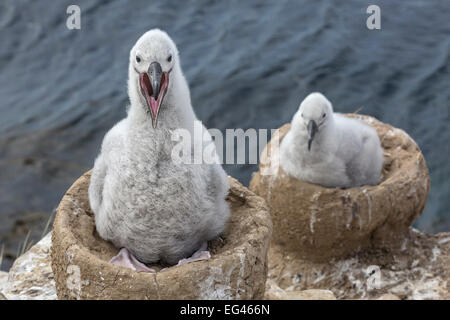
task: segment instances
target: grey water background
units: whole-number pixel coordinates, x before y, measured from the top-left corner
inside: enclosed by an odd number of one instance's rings
[[[129,50],[141,34],[153,27],[163,28],[172,36],[179,48],[183,69],[190,85],[193,104],[198,117],[210,128],[261,128],[274,129],[289,121],[303,98],[312,91],[321,91],[333,102],[336,112],[352,112],[363,106],[361,113],[370,115],[405,130],[417,141],[425,156],[431,175],[431,190],[425,211],[414,226],[426,232],[450,231],[449,163],[450,53],[450,1],[409,0],[363,1],[359,0],[333,1],[215,1],[211,0],[187,1],[40,1],[1,0],[0,7],[0,244],[5,244],[5,258],[1,269],[7,270],[14,259],[17,249],[30,229],[32,241],[38,241],[50,214],[73,181],[92,166],[105,132],[126,114],[127,97],[126,84]],[[257,167],[253,165],[226,165],[227,172],[247,185]],[[373,31],[366,29],[367,8],[371,3],[381,6],[382,29]],[[81,30],[67,30],[66,25],[66,9],[71,3],[81,6]]]

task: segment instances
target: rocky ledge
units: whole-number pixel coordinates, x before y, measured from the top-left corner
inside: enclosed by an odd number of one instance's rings
[[[379,299],[388,300],[411,299],[450,299],[450,233],[442,233],[435,235],[426,235],[412,228],[410,234],[397,252],[368,252],[340,260],[323,263],[314,263],[296,260],[295,264],[282,248],[273,245],[269,252],[269,276],[266,286],[265,299],[288,300],[323,300],[346,299]],[[0,299],[39,300],[57,299],[54,278],[52,273],[50,252],[51,244],[51,235],[49,234],[16,261],[8,273],[0,272]]]
[[[333,259],[329,262],[319,263],[299,259],[288,254],[286,250],[280,245],[272,244],[269,253],[269,273],[266,285],[266,295],[271,292],[275,294],[274,298],[295,295],[306,289],[316,289],[315,294],[324,299],[329,296],[329,292],[321,292],[329,289],[337,299],[379,299],[388,300],[407,299],[413,300],[434,299],[450,299],[450,233],[441,233],[434,235],[426,235],[414,229],[410,229],[410,234],[401,244],[400,249],[390,250],[376,250],[361,252],[343,259]]]

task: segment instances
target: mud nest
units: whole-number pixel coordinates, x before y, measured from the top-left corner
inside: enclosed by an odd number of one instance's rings
[[[371,117],[353,114],[348,116],[360,119],[375,128],[379,136],[384,152],[384,163],[381,183],[375,186],[365,186],[345,189],[335,188],[327,188],[290,177],[277,165],[278,149],[279,144],[290,128],[290,124],[283,125],[275,134],[263,153],[259,170],[254,174],[249,188],[266,200],[270,210],[274,227],[273,243],[283,248],[292,256],[313,261],[325,261],[334,257],[344,257],[362,249],[391,248],[400,245],[407,234],[409,228],[424,209],[430,186],[428,170],[423,156],[418,146],[404,131],[383,123]],[[278,147],[273,140],[279,139]]]
[[[267,271],[267,255],[272,229],[270,215],[263,199],[257,196],[230,176],[230,192],[227,200],[231,208],[231,216],[224,235],[208,244],[212,257],[208,260],[195,262],[162,270],[160,266],[151,266],[161,271],[154,273],[138,272],[110,264],[109,260],[119,252],[111,243],[100,238],[96,231],[94,217],[89,205],[88,192],[90,171],[78,179],[67,192],[58,207],[52,238],[52,268],[54,273],[58,299],[259,299],[263,298]]]

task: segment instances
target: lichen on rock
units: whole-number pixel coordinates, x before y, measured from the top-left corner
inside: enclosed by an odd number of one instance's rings
[[[433,299],[450,299],[450,233],[442,233],[435,235],[427,235],[411,228],[401,248],[388,250],[370,250],[361,252],[345,258],[333,259],[327,262],[315,262],[299,258],[291,255],[280,246],[273,243],[269,251],[269,270],[268,283],[273,283],[283,291],[300,291],[308,289],[323,289],[332,291],[337,299],[383,299],[392,298],[416,300]],[[272,287],[268,286],[266,295],[273,291]]]
[[[56,300],[56,292],[51,265],[50,253],[51,239],[51,234],[49,233],[40,241],[29,250],[16,259],[8,274],[7,281],[4,281],[3,288],[0,292],[9,300]]]

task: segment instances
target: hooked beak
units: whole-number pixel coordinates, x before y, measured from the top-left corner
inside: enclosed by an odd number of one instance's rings
[[[140,82],[141,92],[145,98],[148,107],[152,118],[152,122],[153,128],[157,128],[157,120],[161,104],[167,91],[169,78],[167,72],[163,72],[161,65],[157,62],[152,62],[149,67],[147,73],[140,73]]]
[[[312,142],[317,131],[318,131],[318,127],[315,121],[314,120],[310,120],[307,126],[308,138],[308,151],[310,151]]]

